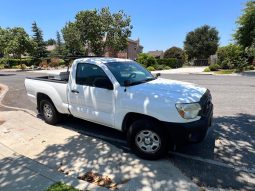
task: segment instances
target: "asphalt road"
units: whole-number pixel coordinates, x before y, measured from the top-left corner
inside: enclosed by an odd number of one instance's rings
[[[255,96],[255,76],[223,76],[201,75],[178,75],[172,74],[170,75],[162,75],[163,78],[175,79],[198,84],[207,88],[211,91],[215,108],[214,113],[214,121],[206,139],[201,144],[194,144],[178,147],[175,153],[170,153],[167,159],[180,169],[184,173],[200,186],[208,188],[217,188],[242,190],[255,190]],[[9,86],[9,91],[3,100],[3,104],[11,106],[24,108],[36,111],[36,106],[30,102],[26,96],[24,85],[24,80],[25,76],[34,76],[41,75],[26,72],[6,73],[0,72],[0,82]],[[61,125],[79,132],[105,140],[129,152],[125,142],[125,138],[120,132],[98,125],[69,117],[64,120]],[[5,108],[0,108],[0,110],[8,110]]]

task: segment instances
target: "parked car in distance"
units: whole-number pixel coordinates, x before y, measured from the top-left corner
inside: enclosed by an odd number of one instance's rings
[[[141,65],[131,60],[112,58],[94,58],[76,59],[72,65],[69,72],[62,73],[56,77],[52,76],[46,76],[34,78],[25,78],[25,85],[27,94],[31,100],[37,104],[38,110],[42,115],[47,124],[56,124],[60,120],[62,114],[68,114],[78,118],[104,125],[121,131],[127,135],[127,139],[130,146],[134,153],[143,158],[148,159],[158,159],[164,156],[172,145],[180,144],[184,142],[199,142],[204,139],[211,124],[213,113],[213,107],[211,95],[208,89],[189,83],[155,77]]]

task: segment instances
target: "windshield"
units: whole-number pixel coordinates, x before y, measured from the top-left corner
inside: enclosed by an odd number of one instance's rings
[[[118,82],[119,82],[121,86],[124,86],[125,82],[129,84],[127,85],[136,85],[138,84],[147,82],[155,79],[153,75],[147,70],[139,64],[133,61],[128,61],[126,62],[113,62],[105,63],[105,64],[109,69],[115,77]]]

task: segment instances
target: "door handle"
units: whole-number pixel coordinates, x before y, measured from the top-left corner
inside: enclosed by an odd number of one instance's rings
[[[80,92],[77,90],[71,90],[72,93],[74,93],[78,94]]]

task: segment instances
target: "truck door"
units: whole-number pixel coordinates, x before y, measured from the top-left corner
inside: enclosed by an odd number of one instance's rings
[[[80,118],[112,127],[114,124],[114,108],[115,102],[112,82],[110,80],[103,70],[98,66],[93,64],[83,63],[78,63],[76,69],[76,73],[71,75],[76,77],[73,79],[69,88],[69,96],[70,112],[76,117]]]

